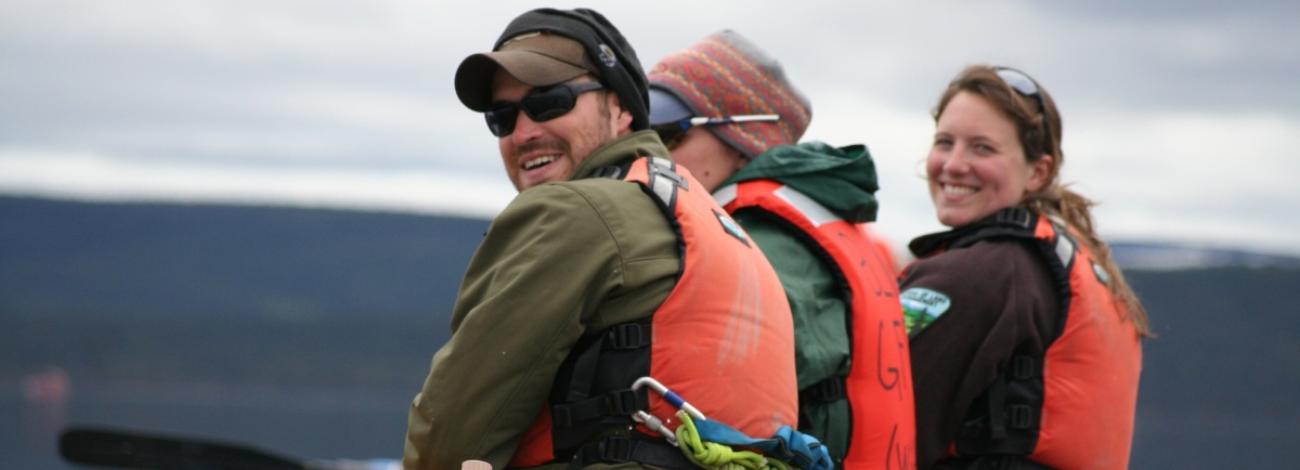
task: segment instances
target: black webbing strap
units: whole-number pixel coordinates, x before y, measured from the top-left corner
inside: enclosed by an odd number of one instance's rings
[[[593,344],[574,358],[572,372],[569,379],[570,386],[564,403],[552,405],[553,425],[560,428],[570,427],[574,424],[612,416],[629,416],[634,412],[648,407],[648,401],[643,393],[639,394],[629,389],[609,390],[593,396],[587,392],[600,388],[595,386],[601,353],[607,351],[629,351],[648,347],[651,341],[649,324],[637,323],[623,323],[608,328],[600,335],[599,344]]]
[[[1027,455],[1032,452],[1037,443],[1043,398],[1042,369],[1042,358],[1031,354],[1019,353],[999,367],[997,378],[972,405],[959,433],[956,445],[958,453],[964,456],[1006,456]]]
[[[642,399],[646,394],[639,394],[630,389],[624,389],[610,392],[583,400],[552,406],[552,415],[553,425],[557,428],[566,428],[571,427],[575,424],[612,416],[631,416],[634,412],[648,407],[648,400]]]
[[[1033,239],[1038,216],[1027,209],[1019,207],[1011,207],[1003,209],[967,228],[951,242],[951,247],[956,248],[969,246],[980,240],[1005,237],[1027,239]]]
[[[603,342],[603,347],[608,350],[631,350],[643,348],[649,346],[651,341],[650,330],[650,325],[642,323],[625,323],[611,326],[604,335]]]
[[[1007,437],[1006,421],[1007,421],[1004,411],[1006,408],[1006,393],[1007,385],[1005,381],[999,379],[988,389],[987,396],[985,403],[988,419],[987,424],[987,438],[994,440],[1001,440]]]
[[[1042,400],[1042,358],[1031,355],[1014,355],[1007,365],[1008,386],[1012,399],[1006,406],[1005,420],[1007,428],[1020,432],[1031,432],[1036,435],[1040,421],[1039,416],[1041,412]]]
[[[936,470],[1053,470],[1053,468],[1027,459],[1023,456],[1015,455],[982,455],[984,456],[963,457],[946,460],[936,463],[932,468]]]
[[[828,403],[837,401],[846,397],[846,390],[845,377],[837,376],[832,376],[807,387],[799,391],[799,399],[801,404],[805,403],[812,404]]]
[[[557,388],[553,393],[553,403],[566,403],[580,401],[590,398],[593,389],[602,348],[598,341],[596,344],[589,344],[584,347],[575,347],[561,368],[561,374],[556,377],[563,377],[563,380],[557,380]]]
[[[1001,210],[981,220],[954,230],[926,235],[915,239],[908,245],[910,251],[917,256],[924,256],[941,249],[950,249],[966,247],[984,239],[1008,237],[1026,239],[1032,239],[1037,222],[1038,215],[1027,209],[1019,207],[1009,207]]]
[[[630,462],[677,470],[692,470],[700,468],[684,456],[681,450],[658,438],[635,436],[630,437],[618,436],[608,436],[583,446],[575,454],[569,466],[570,470],[576,470],[595,463],[605,463],[612,464]]]
[[[1040,378],[1038,365],[1040,361],[1035,357],[1027,355],[1016,355],[1010,359],[1002,372],[1002,377],[990,390],[988,402],[989,424],[989,437],[995,440],[1006,439],[1008,435],[1008,429],[1019,431],[1030,430],[1037,421],[1036,412],[1031,403],[1019,401],[1031,397],[1015,396],[1008,398],[1008,393],[1020,395],[1011,390],[1019,384]]]
[[[637,378],[649,374],[649,348],[651,340],[651,320],[647,319],[615,325],[583,337],[574,348],[557,373],[550,400],[552,442],[555,455],[562,460],[568,460],[578,448],[589,443],[592,438],[615,428],[625,428],[634,423],[631,417],[634,412],[649,408],[648,393],[644,390],[634,392],[629,388]]]
[[[630,163],[626,163],[621,165],[610,165],[599,167],[592,172],[592,177],[597,178],[622,179],[627,173]]]
[[[1028,209],[1021,207],[1010,207],[1001,210],[994,214],[992,218],[994,224],[1012,227],[1024,230],[1033,230],[1036,224],[1036,218],[1034,213]]]

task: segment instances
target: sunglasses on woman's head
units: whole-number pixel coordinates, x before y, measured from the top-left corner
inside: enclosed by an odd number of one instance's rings
[[[1001,66],[997,66],[992,68],[1001,80],[1017,93],[1024,97],[1033,99],[1038,105],[1038,113],[1042,120],[1045,133],[1045,139],[1049,148],[1053,145],[1052,140],[1054,136],[1052,135],[1051,124],[1047,117],[1047,108],[1041,92],[1037,82],[1023,72],[1013,68]]]
[[[704,125],[717,125],[733,123],[775,121],[779,121],[780,117],[776,114],[764,114],[760,115],[739,115],[719,117],[689,117],[650,126],[659,135],[661,140],[667,148],[671,149],[680,144],[686,133],[692,127]]]
[[[994,67],[994,70],[1000,79],[1019,94],[1025,97],[1034,99],[1039,106],[1039,113],[1045,113],[1046,107],[1036,82],[1025,73],[1015,69],[1007,67]]]
[[[505,137],[511,134],[515,127],[518,115],[521,110],[536,122],[542,122],[562,116],[572,110],[576,103],[578,96],[586,92],[602,89],[603,85],[597,82],[568,82],[544,87],[535,88],[526,93],[519,102],[500,101],[493,104],[484,114],[488,127],[494,136]]]

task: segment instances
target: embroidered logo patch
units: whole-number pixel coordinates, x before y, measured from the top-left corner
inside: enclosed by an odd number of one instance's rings
[[[926,288],[914,287],[901,292],[900,299],[904,313],[906,326],[909,336],[913,336],[930,324],[949,309],[951,305],[951,300],[946,294]]]
[[[715,211],[713,211],[724,231],[741,241],[744,245],[749,246],[748,239],[744,231],[737,222],[726,214]]]

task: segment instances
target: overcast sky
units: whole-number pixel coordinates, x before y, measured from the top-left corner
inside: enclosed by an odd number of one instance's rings
[[[541,3],[525,2],[162,0],[154,1],[0,0],[0,193],[103,199],[202,200],[390,209],[492,216],[514,196],[482,117],[461,107],[452,88],[453,71],[466,55],[488,49],[510,18]],[[621,29],[648,70],[659,58],[722,28],[735,29],[783,62],[792,81],[813,101],[814,117],[805,139],[869,146],[882,180],[880,226],[899,246],[920,233],[938,229],[921,174],[933,127],[929,112],[943,87],[967,63],[1008,64],[1029,72],[1052,93],[1064,115],[1065,181],[1102,204],[1095,212],[1101,232],[1110,239],[1169,239],[1300,255],[1300,154],[1300,37],[1300,2],[1130,1],[743,2],[658,0],[550,4],[596,7]]]

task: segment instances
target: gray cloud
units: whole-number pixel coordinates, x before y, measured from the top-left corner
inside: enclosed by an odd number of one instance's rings
[[[1293,27],[1300,5],[1286,2],[1034,2],[1030,1],[901,3],[884,1],[771,3],[666,1],[654,3],[610,2],[595,5],[625,32],[647,69],[659,58],[724,27],[739,30],[785,64],[790,77],[813,101],[814,117],[809,136],[838,143],[867,142],[881,167],[888,231],[898,242],[935,225],[914,163],[924,156],[929,129],[928,110],[947,81],[969,62],[1010,63],[1031,72],[1055,97],[1066,115],[1067,173],[1106,205],[1102,225],[1122,234],[1146,235],[1153,227],[1139,222],[1153,214],[1183,214],[1186,221],[1220,220],[1270,231],[1300,230],[1300,224],[1268,216],[1299,210],[1300,196],[1283,177],[1300,171],[1300,163],[1276,155],[1292,153],[1300,123],[1300,96],[1293,83],[1300,74],[1300,35]],[[125,180],[143,166],[213,168],[291,178],[295,171],[331,171],[330,176],[367,173],[367,189],[383,174],[446,172],[500,178],[498,152],[479,115],[462,108],[450,86],[455,68],[465,55],[490,47],[504,24],[534,2],[324,1],[253,1],[163,0],[122,3],[81,0],[9,0],[0,21],[0,157],[14,164],[5,168],[55,172],[61,165],[29,166],[28,162],[85,154],[133,170],[118,172]]]
[[[432,92],[441,65],[420,56],[434,43],[431,35],[383,34],[384,20],[349,28],[332,26],[334,22],[356,20],[342,14],[320,23],[297,17],[298,10],[243,14],[190,1],[176,10],[200,10],[172,17],[147,10],[99,17],[87,1],[55,14],[54,9],[27,12],[35,18],[9,16],[0,32],[4,74],[0,74],[0,99],[7,104],[0,114],[0,144],[92,148],[126,158],[179,159],[237,164],[307,163],[349,165],[460,165],[461,158],[438,161],[429,124],[437,122],[437,110],[452,107],[446,96]],[[277,29],[281,25],[299,25],[292,31]]]

